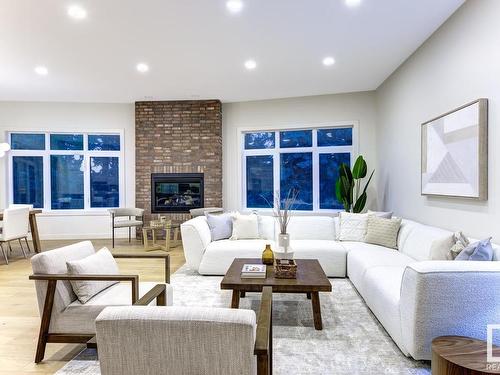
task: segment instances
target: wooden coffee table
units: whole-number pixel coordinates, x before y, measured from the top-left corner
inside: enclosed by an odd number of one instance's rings
[[[236,258],[231,265],[221,283],[221,289],[229,289],[233,291],[232,296],[231,308],[239,308],[240,296],[244,297],[246,292],[261,292],[264,286],[271,286],[274,293],[302,293],[306,294],[308,299],[311,299],[313,312],[314,326],[316,330],[322,330],[322,322],[320,305],[319,292],[331,292],[332,288],[331,284],[317,260],[301,259],[295,259],[297,266],[297,279],[278,279],[274,277],[274,266],[267,266],[266,279],[249,279],[240,277],[242,268],[244,264],[262,264],[261,259],[249,258]]]

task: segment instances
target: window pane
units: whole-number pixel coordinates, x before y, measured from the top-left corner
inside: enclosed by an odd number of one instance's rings
[[[11,136],[11,148],[14,150],[45,150],[45,134],[32,134],[16,133],[12,133]]]
[[[247,202],[247,207],[252,208],[270,208],[273,203],[273,156],[247,156],[246,161]]]
[[[319,157],[320,168],[319,166],[320,180],[320,209],[343,209],[343,204],[336,199],[335,185],[339,176],[338,170],[341,164],[344,163],[350,167],[350,153],[334,153],[330,154],[320,154]]]
[[[275,147],[275,132],[259,132],[255,133],[245,133],[245,149],[266,149]]]
[[[83,134],[50,134],[50,146],[51,150],[83,150]]]
[[[84,209],[84,181],[83,177],[84,165],[84,157],[81,155],[51,155],[51,208],[56,210],[59,209]]]
[[[313,180],[312,176],[313,172],[312,165],[312,153],[281,153],[280,158],[281,165],[280,172],[280,195],[281,193],[282,203],[290,190],[296,190],[298,193],[297,201],[294,208],[298,210],[313,210]]]
[[[318,146],[352,146],[352,128],[335,128],[333,129],[319,129],[317,132]]]
[[[119,207],[119,157],[91,157],[90,162],[91,166],[90,171],[91,207]]]
[[[299,130],[297,131],[284,131],[280,132],[280,148],[303,147],[312,147],[312,130]]]
[[[43,157],[39,156],[13,156],[12,160],[13,164],[13,203],[18,204],[33,204],[34,208],[43,208]]]
[[[120,151],[120,135],[88,135],[88,149],[92,151]]]

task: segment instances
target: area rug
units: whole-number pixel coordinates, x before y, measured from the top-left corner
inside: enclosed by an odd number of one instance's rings
[[[320,293],[323,324],[323,331],[315,331],[313,324],[311,303],[305,295],[293,294],[273,294],[273,342],[274,346],[273,373],[277,375],[326,374],[331,375],[374,374],[407,374],[430,375],[429,362],[415,361],[404,356],[365,304],[348,279],[330,279],[333,289],[332,293]],[[231,299],[231,291],[221,291],[219,285],[222,277],[210,276],[201,276],[183,266],[170,278],[174,289],[174,306],[200,306],[229,307]],[[57,374],[100,374],[99,366],[95,350],[86,349],[61,369]],[[251,309],[257,312],[260,304],[260,295],[255,293],[247,293],[247,297],[240,300],[240,308]]]

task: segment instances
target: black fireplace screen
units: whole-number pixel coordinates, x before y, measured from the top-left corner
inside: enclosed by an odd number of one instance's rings
[[[202,173],[171,173],[165,174],[156,173],[151,175],[151,205],[152,213],[173,212],[189,212],[190,209],[204,207],[204,178]]]

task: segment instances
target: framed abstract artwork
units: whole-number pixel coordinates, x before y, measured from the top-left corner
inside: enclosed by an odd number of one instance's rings
[[[431,196],[444,196],[466,198],[481,200],[487,200],[488,180],[487,176],[488,168],[488,140],[487,129],[488,103],[487,99],[478,99],[422,124],[421,131],[421,194]]]

